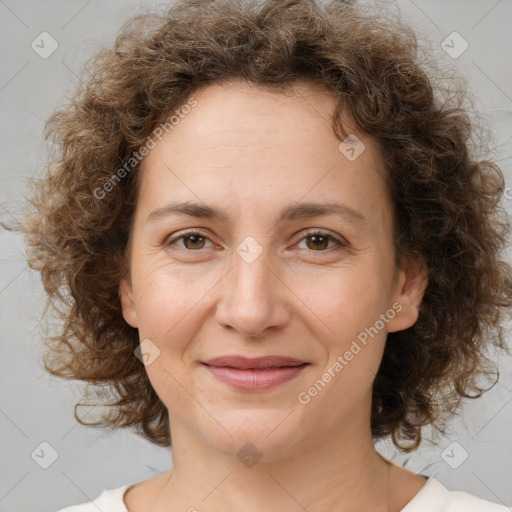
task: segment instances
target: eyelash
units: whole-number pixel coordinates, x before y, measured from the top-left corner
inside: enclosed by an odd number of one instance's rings
[[[321,253],[336,252],[347,248],[348,245],[335,237],[324,231],[323,231],[317,229],[306,232],[299,242],[311,237],[318,236],[324,237],[331,241],[335,242],[337,246],[317,251],[309,250],[312,253]],[[209,237],[198,231],[188,230],[179,234],[179,235],[169,239],[165,242],[165,246],[173,245],[177,241],[189,236],[198,235],[203,238],[211,241]],[[182,246],[181,248],[191,253],[195,252],[199,252],[203,249],[192,250]]]

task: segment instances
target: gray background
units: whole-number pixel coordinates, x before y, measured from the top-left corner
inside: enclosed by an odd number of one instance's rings
[[[44,373],[39,362],[41,350],[41,313],[44,300],[39,277],[24,263],[22,239],[16,234],[0,231],[0,433],[0,511],[50,511],[94,498],[103,490],[146,479],[173,466],[170,450],[158,448],[126,431],[110,434],[78,425],[73,416],[73,405],[80,399],[82,384],[57,381]],[[0,0],[1,67],[0,72],[0,139],[2,147],[0,166],[0,220],[11,221],[18,217],[28,177],[39,174],[45,158],[45,145],[42,139],[43,122],[56,107],[63,102],[77,82],[81,64],[101,46],[112,42],[122,22],[135,13],[148,10],[163,3],[112,0],[66,1]],[[477,109],[488,117],[493,136],[493,148],[511,187],[512,123],[511,0],[471,0],[449,1],[404,0],[394,3],[403,13],[404,17],[428,38],[435,51],[466,78],[475,97]],[[437,445],[426,442],[412,456],[396,455],[389,443],[381,443],[378,450],[414,471],[434,476],[449,488],[463,490],[492,501],[512,505],[512,360],[502,355],[498,362],[501,374],[500,382],[480,400],[467,404],[461,417],[454,419],[446,436],[436,438]],[[455,60],[441,50],[441,42],[454,31],[458,31],[469,44],[468,49]],[[43,60],[30,46],[42,31],[50,33],[59,46],[51,56]],[[30,455],[44,452],[46,458],[52,452],[40,444],[47,441],[59,455],[48,469],[40,468],[44,458]],[[509,210],[512,188],[505,201]]]

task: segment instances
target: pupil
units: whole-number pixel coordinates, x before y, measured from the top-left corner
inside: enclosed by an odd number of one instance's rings
[[[326,237],[317,235],[314,235],[310,237],[310,239],[313,243],[314,247],[318,248],[321,247],[325,247]]]
[[[192,245],[194,246],[198,243],[198,239],[200,239],[203,237],[199,235],[188,235],[185,240],[192,241]],[[187,246],[187,247],[191,244],[186,244]]]

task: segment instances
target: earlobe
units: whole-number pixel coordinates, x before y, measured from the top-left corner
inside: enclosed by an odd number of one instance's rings
[[[138,328],[138,324],[137,317],[133,295],[133,291],[131,283],[128,278],[124,278],[120,283],[118,292],[122,309],[122,313],[125,320],[131,327]]]
[[[393,332],[403,330],[408,328],[415,324],[419,315],[419,308],[423,298],[428,282],[428,270],[425,262],[421,259],[411,259],[407,261],[405,268],[399,271],[399,276],[397,282],[395,300],[400,303],[401,309],[393,319],[388,322],[388,332]]]

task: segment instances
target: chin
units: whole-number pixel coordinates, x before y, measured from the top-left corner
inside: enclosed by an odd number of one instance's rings
[[[268,409],[262,410],[254,409],[252,410],[236,410],[214,415],[218,422],[226,429],[216,429],[216,435],[212,436],[212,431],[205,435],[213,447],[226,455],[241,458],[247,452],[254,452],[261,461],[279,459],[291,454],[296,450],[297,444],[302,442],[308,435],[304,427],[293,414],[285,409]]]

